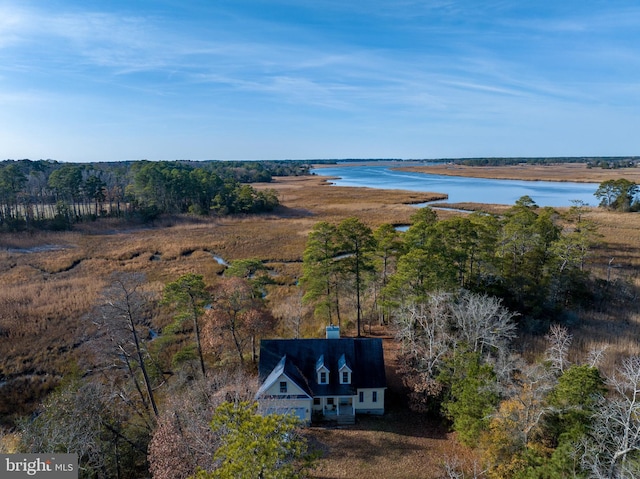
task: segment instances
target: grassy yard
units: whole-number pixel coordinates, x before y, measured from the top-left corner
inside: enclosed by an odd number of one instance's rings
[[[459,460],[468,464],[473,464],[473,452],[459,445],[452,434],[437,420],[421,414],[413,413],[409,410],[405,391],[400,378],[396,372],[398,365],[397,361],[398,345],[391,339],[384,339],[384,349],[388,387],[385,403],[387,412],[381,417],[358,417],[356,425],[330,428],[320,427],[311,427],[308,433],[309,444],[322,455],[310,477],[321,479],[347,478],[360,479],[384,478],[393,479],[435,479],[443,477],[443,465],[445,461]]]

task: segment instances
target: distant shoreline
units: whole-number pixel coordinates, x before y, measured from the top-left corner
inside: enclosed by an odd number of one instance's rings
[[[400,166],[391,168],[395,170],[427,174],[481,178],[532,181],[545,181],[591,183],[600,183],[607,180],[625,178],[640,184],[640,168],[636,167],[632,168],[607,169],[599,168],[588,168],[586,164],[576,163],[567,164],[539,165],[528,164],[503,166],[471,166],[452,164],[446,164],[426,166]]]

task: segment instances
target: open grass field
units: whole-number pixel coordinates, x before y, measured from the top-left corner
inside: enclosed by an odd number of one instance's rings
[[[75,364],[88,369],[85,346],[96,329],[92,321],[92,308],[98,301],[111,273],[117,271],[135,271],[145,273],[158,293],[166,283],[187,272],[202,274],[209,283],[222,271],[221,261],[258,257],[266,262],[278,284],[284,287],[292,285],[301,272],[301,258],[308,233],[317,221],[337,222],[349,216],[356,216],[373,227],[383,223],[406,224],[415,210],[412,204],[438,199],[436,194],[328,186],[324,179],[312,176],[280,178],[257,187],[277,190],[282,206],[270,215],[202,219],[190,217],[167,219],[149,227],[117,224],[107,220],[83,225],[73,232],[0,235],[0,411],[0,417],[16,412],[15,404],[26,401],[27,411]],[[312,475],[319,479],[348,477],[441,478],[443,457],[456,457],[472,461],[470,452],[462,449],[445,429],[427,418],[408,413],[400,381],[395,373],[396,360],[393,341],[385,341],[389,390],[389,413],[383,418],[363,418],[353,427],[339,429],[314,428],[309,432],[311,443],[324,453]],[[603,240],[588,265],[602,278],[630,278],[639,287],[640,255],[640,214],[625,214],[594,210],[587,214],[598,225]],[[579,318],[572,330],[575,345],[583,350],[601,343],[608,343],[612,361],[621,354],[639,354],[640,317],[636,311],[603,311]],[[542,340],[532,338],[529,347],[534,355],[543,349]],[[169,318],[160,310],[155,319],[158,328],[168,323]],[[320,334],[320,327],[310,326],[306,330],[308,334]],[[484,205],[486,209],[501,212],[504,206]],[[438,211],[441,217],[457,213]]]

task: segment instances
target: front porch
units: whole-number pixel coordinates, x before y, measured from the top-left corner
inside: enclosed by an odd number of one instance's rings
[[[355,424],[355,410],[353,404],[353,396],[337,396],[335,397],[324,397],[314,398],[313,411],[313,416],[312,421],[319,422],[327,421],[331,422],[335,421],[339,424]]]

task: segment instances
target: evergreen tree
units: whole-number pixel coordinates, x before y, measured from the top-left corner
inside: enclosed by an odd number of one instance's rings
[[[176,325],[188,320],[193,322],[193,327],[200,366],[203,377],[206,373],[201,338],[201,326],[199,322],[204,312],[204,307],[211,302],[211,298],[207,290],[202,276],[190,273],[181,276],[175,281],[166,285],[164,291],[163,303],[167,304],[171,304],[176,308],[177,314],[175,318]]]
[[[216,478],[231,479],[293,479],[301,476],[303,461],[306,451],[306,441],[296,433],[299,423],[298,419],[290,414],[273,414],[261,415],[257,413],[257,404],[244,402],[236,403],[225,402],[216,409],[211,425],[212,429],[219,435],[221,444],[213,456],[219,462],[219,466],[211,472],[200,470],[193,478],[198,479],[212,479]]]

